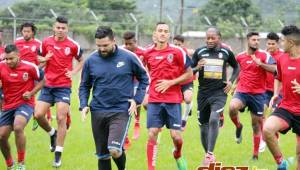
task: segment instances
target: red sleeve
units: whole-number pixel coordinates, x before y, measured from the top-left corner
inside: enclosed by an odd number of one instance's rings
[[[40,54],[41,56],[45,56],[47,53],[45,44],[46,44],[45,40],[41,43],[40,48]]]
[[[38,67],[34,64],[31,65],[31,71],[30,69],[31,73],[30,71],[32,78],[33,76],[33,79],[38,81],[39,79],[40,81],[40,73]]]
[[[77,43],[75,43],[74,47],[72,49],[73,57],[74,55],[76,59],[79,60],[82,56],[82,51],[79,44]]]
[[[179,67],[183,69],[184,70],[185,69],[186,59],[186,54],[182,48],[178,48],[176,56],[176,59],[179,65]]]

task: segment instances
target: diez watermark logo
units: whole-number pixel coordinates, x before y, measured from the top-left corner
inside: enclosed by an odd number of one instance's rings
[[[196,169],[199,170],[266,170],[264,169],[258,169],[257,167],[253,167],[251,168],[248,166],[222,166],[222,163],[220,162],[212,162],[214,163],[210,163],[209,166],[200,166]]]

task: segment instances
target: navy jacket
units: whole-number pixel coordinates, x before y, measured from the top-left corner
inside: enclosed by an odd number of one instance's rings
[[[116,46],[115,51],[112,55],[103,57],[96,51],[89,56],[85,62],[82,70],[81,81],[79,90],[80,106],[81,109],[86,106],[88,106],[88,102],[90,94],[90,90],[92,89],[92,99],[90,105],[90,110],[93,112],[100,112],[104,113],[113,112],[128,112],[129,104],[128,99],[134,99],[137,104],[141,104],[144,98],[145,93],[147,88],[149,84],[149,77],[142,63],[135,54],[127,50],[120,48]],[[139,81],[139,85],[136,93],[134,96],[134,76]]]

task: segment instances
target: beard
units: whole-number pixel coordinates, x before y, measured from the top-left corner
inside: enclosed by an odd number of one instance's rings
[[[102,53],[102,52],[98,50],[98,53],[100,56],[107,57],[111,56],[113,54],[113,50],[107,51],[109,52]]]
[[[250,47],[252,46],[248,47],[254,52],[259,48],[256,47]]]

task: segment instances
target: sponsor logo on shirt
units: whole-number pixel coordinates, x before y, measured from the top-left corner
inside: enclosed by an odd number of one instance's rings
[[[218,55],[218,59],[219,57],[220,59],[223,58],[223,54],[221,53],[219,53]]]
[[[205,53],[205,54],[200,55],[203,57],[208,57],[209,55],[209,53]]]
[[[173,61],[173,57],[174,58],[173,54],[169,54],[167,57],[167,61],[170,63],[174,62]]]
[[[55,46],[54,45],[54,49],[60,50],[62,48]]]
[[[125,65],[125,62],[123,61],[119,61],[116,66],[118,68],[119,68]]]
[[[288,70],[296,70],[296,67],[294,67],[288,66]]]
[[[36,50],[36,46],[32,46],[31,49],[32,52],[35,52]]]
[[[23,80],[26,81],[27,81],[29,77],[27,72],[26,72],[24,73],[23,74]]]
[[[30,48],[30,46],[24,45],[23,48]]]
[[[162,58],[163,60],[163,56],[156,56],[155,59],[161,60]]]
[[[66,47],[64,51],[65,53],[65,55],[69,55],[71,51],[69,47]]]
[[[247,64],[252,64],[253,62],[251,59],[250,61],[246,61]]]
[[[10,73],[10,76],[13,77],[17,77],[19,75],[16,73]]]

